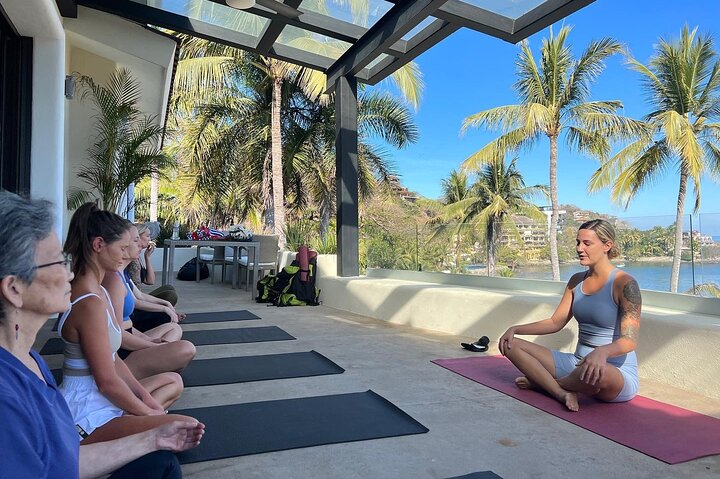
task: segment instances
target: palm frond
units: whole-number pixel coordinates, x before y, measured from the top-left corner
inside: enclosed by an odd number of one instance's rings
[[[621,173],[626,170],[628,164],[645,150],[649,146],[649,142],[645,139],[639,139],[630,143],[617,152],[614,156],[603,161],[601,166],[594,173],[588,183],[588,193],[594,193],[603,189],[610,187]]]
[[[386,93],[375,92],[371,94],[362,96],[359,100],[358,117],[359,133],[361,137],[365,137],[371,132],[381,138],[386,142],[398,148],[402,148],[417,141],[419,137],[419,133],[408,110],[395,99]]]
[[[497,161],[502,158],[508,153],[516,152],[533,144],[539,137],[539,131],[529,135],[524,128],[518,128],[499,137],[468,157],[461,165],[462,169],[466,171],[478,170],[484,165]]]

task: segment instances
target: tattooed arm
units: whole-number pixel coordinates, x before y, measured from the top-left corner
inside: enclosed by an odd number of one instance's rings
[[[642,300],[638,284],[633,278],[628,275],[628,280],[624,282],[622,292],[619,301],[620,327],[620,336],[618,339],[630,343],[631,348],[628,352],[634,350],[637,345],[639,335]]]
[[[622,274],[617,276],[614,293],[618,303],[618,314],[620,319],[619,324],[620,329],[618,338],[610,344],[603,346],[608,357],[612,357],[622,355],[635,350],[639,337],[642,301],[640,290],[637,281],[631,276],[627,274]]]

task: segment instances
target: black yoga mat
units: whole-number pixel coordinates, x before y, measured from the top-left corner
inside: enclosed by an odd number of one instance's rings
[[[369,389],[365,392],[258,402],[215,407],[175,410],[170,412],[192,416],[206,425],[206,431],[201,443],[197,448],[178,454],[181,463],[191,463],[252,454],[328,444],[357,441],[413,434],[427,433],[428,429],[386,399]]]
[[[239,310],[237,311],[224,311],[214,312],[192,313],[188,313],[186,317],[183,321],[184,324],[189,324],[211,322],[215,322],[241,320],[257,320],[262,318],[246,310]],[[56,321],[51,331],[57,331],[59,321]]]
[[[193,331],[187,331],[183,333],[183,338],[191,342],[196,346],[207,345],[230,344],[273,341],[294,340],[295,338],[277,326],[266,326],[262,327],[241,328]],[[64,346],[64,344],[61,338],[51,338],[45,344],[39,353],[43,355],[62,354]]]
[[[193,313],[189,313],[183,321],[182,324],[188,324],[212,322],[243,320],[257,320],[262,318],[246,310],[240,310],[238,311],[223,311],[213,312]]]
[[[193,360],[181,374],[185,387],[204,386],[268,380],[326,375],[344,373],[344,369],[316,351],[300,352],[199,360]],[[52,369],[52,373],[59,385],[61,377],[61,369]]]
[[[297,339],[280,328],[276,326],[266,326],[262,327],[256,327],[192,331],[185,331],[182,338],[191,342],[197,346],[202,345],[210,345],[261,342],[270,341],[294,340]]]
[[[213,385],[290,378],[313,376],[344,373],[344,369],[316,351],[289,353],[200,360],[193,360],[181,374],[186,387]]]

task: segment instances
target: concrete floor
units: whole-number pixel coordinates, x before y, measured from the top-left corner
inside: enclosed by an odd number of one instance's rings
[[[181,297],[178,310],[190,312],[248,309],[262,318],[251,326],[277,325],[298,339],[289,341],[198,347],[197,359],[316,350],[346,369],[345,374],[205,387],[188,388],[174,407],[185,408],[373,390],[404,410],[431,431],[425,434],[322,446],[268,453],[187,465],[183,467],[185,478],[345,478],[445,478],[489,469],[504,478],[610,477],[627,478],[689,478],[720,477],[720,455],[671,466],[585,430],[432,364],[433,359],[476,355],[460,348],[458,343],[472,339],[397,326],[323,306],[278,308],[255,303],[246,290],[233,290],[226,284],[210,285],[207,280],[197,283],[175,282]],[[720,417],[720,404],[716,401],[645,381],[640,392],[647,396]],[[246,321],[185,325],[186,330],[250,326]],[[49,334],[50,323],[39,335],[38,344],[42,345]],[[51,367],[59,366],[61,357],[49,357]]]

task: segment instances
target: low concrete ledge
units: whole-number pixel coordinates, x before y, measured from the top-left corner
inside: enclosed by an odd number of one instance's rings
[[[335,256],[320,256],[318,266],[318,287],[322,289],[321,298],[323,305],[389,322],[474,338],[486,335],[494,342],[512,324],[530,322],[551,315],[560,299],[564,283],[548,281],[388,270],[369,270],[367,276],[337,278]],[[643,290],[643,321],[638,349],[641,376],[720,400],[720,384],[714,378],[720,376],[720,362],[716,360],[720,344],[720,317],[708,311],[720,311],[717,300]],[[577,336],[577,327],[574,321],[562,331],[553,335],[527,338],[549,347],[569,351],[573,350]]]

